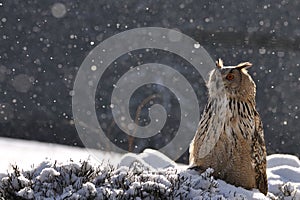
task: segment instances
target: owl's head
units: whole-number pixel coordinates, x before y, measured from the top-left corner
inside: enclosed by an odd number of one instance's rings
[[[217,97],[221,95],[227,95],[230,97],[237,97],[243,99],[255,98],[256,86],[250,75],[248,74],[247,69],[253,65],[248,62],[241,63],[235,66],[223,66],[223,62],[220,58],[216,63],[216,67],[210,74],[209,80],[207,84],[209,91],[209,95],[212,97]]]

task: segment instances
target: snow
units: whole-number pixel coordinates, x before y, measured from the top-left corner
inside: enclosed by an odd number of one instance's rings
[[[276,154],[268,156],[267,160],[268,168],[271,168],[279,166],[285,165],[293,167],[300,167],[300,162],[298,158],[294,156],[286,154]]]
[[[128,153],[124,155],[108,153],[58,145],[2,138],[0,138],[1,161],[0,168],[1,179],[0,184],[0,199],[3,187],[8,191],[14,191],[16,196],[22,197],[26,199],[90,199],[129,199],[134,197],[136,199],[155,199],[159,197],[169,199],[300,199],[300,162],[298,158],[292,155],[280,154],[269,155],[267,159],[268,163],[267,169],[269,188],[269,193],[266,197],[256,189],[248,190],[228,184],[224,181],[215,179],[212,175],[214,169],[208,169],[200,175],[197,171],[188,169],[188,166],[178,164],[173,161],[163,154],[153,149],[145,149],[143,153],[138,154]],[[100,161],[102,159],[110,160],[110,164]],[[8,167],[11,162],[19,167],[13,166]]]
[[[48,180],[49,179],[54,179],[54,178],[59,176],[61,174],[54,169],[52,168],[45,168],[43,169],[42,170],[39,176],[38,175],[38,179],[42,182],[44,182]]]
[[[36,165],[40,164],[44,160],[51,160],[53,161],[64,162],[72,158],[76,161],[89,159],[94,162],[100,162],[103,158],[106,162],[109,158],[110,163],[115,165],[119,162],[121,155],[113,153],[107,152],[103,152],[92,150],[61,145],[24,140],[4,138],[0,136],[0,161],[0,174],[4,173],[8,170],[12,169],[11,165],[19,164],[23,169],[30,169],[32,165]]]
[[[145,149],[144,151],[137,156],[136,154],[130,153],[125,154],[121,159],[120,163],[118,164],[121,166],[126,166],[130,167],[131,166],[136,162],[138,162],[142,164],[149,169],[160,169],[170,167],[175,167],[176,165],[177,164],[165,155],[159,152],[152,149]]]
[[[280,154],[274,154],[276,155],[272,155],[268,156],[268,166],[267,171],[268,175],[269,189],[274,193],[278,193],[281,191],[285,191],[289,193],[292,193],[297,196],[298,199],[300,199],[300,162],[298,158],[294,156],[290,155]]]
[[[61,18],[65,15],[67,11],[65,5],[61,3],[56,3],[52,6],[51,11],[52,15],[56,18]]]

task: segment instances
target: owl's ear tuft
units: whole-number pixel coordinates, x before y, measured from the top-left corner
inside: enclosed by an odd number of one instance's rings
[[[252,63],[248,62],[244,62],[239,64],[238,63],[237,68],[242,69],[247,69],[251,67],[252,65]]]
[[[224,64],[223,66],[223,62],[222,59],[219,58],[216,62],[216,66],[219,68],[223,68]]]

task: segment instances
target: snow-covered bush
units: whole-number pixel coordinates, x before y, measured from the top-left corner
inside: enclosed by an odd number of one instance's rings
[[[254,199],[295,200],[300,199],[299,185],[295,182],[299,178],[297,173],[298,166],[294,166],[293,176],[289,176],[292,167],[271,165],[275,163],[274,158],[270,159],[270,165],[268,169],[269,183],[270,192],[267,197],[257,190],[250,191],[245,189],[228,184],[221,180],[215,180],[212,174],[214,169],[208,169],[201,174],[196,171],[180,167],[172,161],[165,160],[165,162],[158,163],[154,161],[162,159],[162,156],[157,152],[147,151],[139,155],[127,154],[122,157],[118,168],[106,163],[94,164],[90,161],[82,161],[76,162],[71,160],[66,163],[61,163],[46,161],[28,171],[21,171],[17,166],[13,166],[13,170],[9,173],[1,178],[0,185],[0,199],[35,199],[39,200],[46,199],[60,200],[61,199],[71,200],[94,199],[98,200],[107,199],[138,199],[144,199],[148,200],[155,199],[174,199],[183,200],[187,199],[200,200],[213,199],[217,200],[232,199],[236,200],[245,199]]]
[[[137,162],[130,167],[122,166],[116,169],[112,166],[108,164],[102,164],[98,166],[93,166],[86,161],[76,163],[71,161],[67,164],[61,164],[46,162],[29,171],[21,172],[17,166],[13,168],[14,170],[1,180],[0,187],[1,197],[7,199],[88,199],[189,199],[195,196],[202,196],[203,199],[215,197],[218,192],[218,183],[211,175],[212,170],[210,169],[200,175],[196,172],[192,170],[182,170],[172,167],[158,171],[156,170],[150,171],[144,168],[144,166]],[[221,194],[219,199],[225,199]]]

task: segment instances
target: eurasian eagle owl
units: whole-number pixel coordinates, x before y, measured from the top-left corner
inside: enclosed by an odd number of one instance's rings
[[[248,62],[238,64],[237,66],[223,66],[223,62],[219,58],[216,69],[212,70],[207,84],[209,95],[208,101],[198,126],[198,129],[190,145],[190,165],[200,170],[204,170],[209,167],[214,169],[214,177],[224,180],[234,185],[243,187],[247,189],[258,188],[262,193],[267,194],[268,188],[266,170],[266,149],[264,140],[262,123],[259,115],[256,109],[255,94],[256,96],[256,86],[250,75],[248,74],[247,70],[252,64]]]

